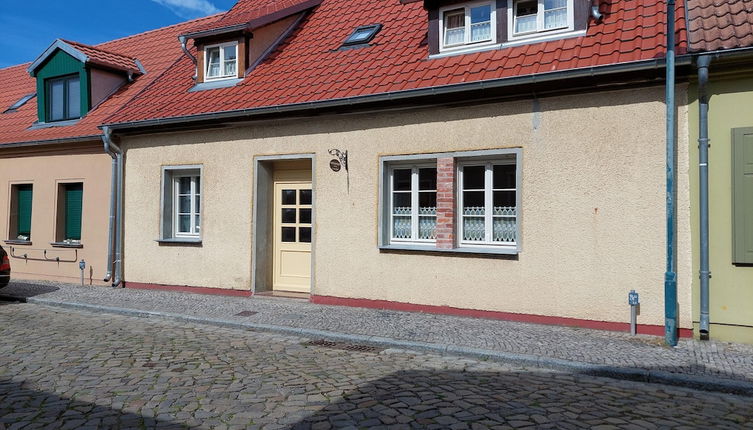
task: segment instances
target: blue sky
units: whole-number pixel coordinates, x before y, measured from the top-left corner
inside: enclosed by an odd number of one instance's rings
[[[0,15],[0,68],[32,61],[40,54],[57,38],[63,38],[87,44],[95,44],[222,11],[229,9],[237,0],[131,0],[127,1],[111,0],[3,0]]]

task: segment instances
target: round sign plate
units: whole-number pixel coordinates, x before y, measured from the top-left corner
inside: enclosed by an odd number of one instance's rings
[[[335,159],[334,159],[330,161],[330,168],[335,172],[339,172],[341,169],[341,164],[339,160]]]

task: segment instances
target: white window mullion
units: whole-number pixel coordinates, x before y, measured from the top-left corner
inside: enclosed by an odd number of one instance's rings
[[[418,222],[419,218],[418,213],[419,202],[418,191],[419,182],[418,177],[418,168],[414,166],[411,170],[411,240],[415,240],[419,238],[418,229]]]
[[[471,22],[470,9],[468,6],[464,7],[464,23],[465,27],[464,32],[464,42],[465,44],[469,44],[471,39],[470,30],[471,26]]]
[[[191,183],[190,214],[191,214],[190,219],[191,224],[189,229],[192,234],[197,234],[196,227],[196,219],[197,215],[196,210],[196,199],[198,191],[196,185],[196,176],[191,177]]]
[[[545,9],[544,11],[545,4],[545,0],[538,0],[537,17],[537,27],[536,31],[542,31],[544,28],[544,21]]]
[[[389,215],[390,235],[390,240],[395,237],[394,226],[394,213],[395,209],[394,202],[394,169],[391,168],[389,172],[390,177],[389,180],[389,209],[390,217]]]
[[[173,203],[173,235],[176,236],[179,234],[179,178],[174,176],[173,181],[173,191],[172,195]]]
[[[492,177],[493,169],[491,163],[486,163],[485,168],[485,182],[484,186],[485,208],[485,242],[489,243],[492,242],[492,218],[493,206]]]

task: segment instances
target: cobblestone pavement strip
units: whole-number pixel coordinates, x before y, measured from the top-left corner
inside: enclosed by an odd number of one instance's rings
[[[201,295],[150,290],[118,289],[102,287],[86,287],[48,282],[16,282],[0,291],[2,295],[29,297],[52,304],[76,303],[226,320],[236,322],[322,330],[346,334],[374,336],[413,342],[424,342],[551,358],[599,365],[640,369],[718,380],[740,381],[753,385],[753,346],[712,341],[703,342],[683,338],[675,349],[664,347],[662,338],[653,336],[631,336],[627,333],[441,315],[334,306],[315,305],[304,300],[257,297],[247,298]],[[237,316],[244,311],[257,312],[249,316]]]
[[[320,429],[337,428],[438,428],[461,429],[508,428],[617,429],[690,428],[753,428],[753,398],[549,371],[517,368],[501,364],[448,356],[393,350],[359,352],[305,345],[307,339],[174,321],[101,314],[29,304],[2,304],[0,314],[0,428],[13,429],[53,428],[266,428]]]

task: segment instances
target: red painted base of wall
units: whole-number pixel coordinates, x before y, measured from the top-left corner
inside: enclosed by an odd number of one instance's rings
[[[392,310],[412,312],[419,312],[469,317],[514,321],[550,325],[570,326],[604,330],[629,332],[631,324],[625,323],[590,320],[562,317],[512,313],[506,312],[468,309],[442,306],[415,304],[382,300],[345,298],[326,296],[312,296],[310,301],[317,304],[345,306]],[[641,334],[664,336],[664,327],[655,325],[643,325],[639,324],[636,331]],[[681,328],[678,336],[689,338],[693,336],[692,329]]]
[[[198,294],[231,296],[242,297],[250,297],[253,293],[249,291],[226,289],[214,288],[168,285],[147,283],[125,282],[125,288],[155,290],[174,291]]]

